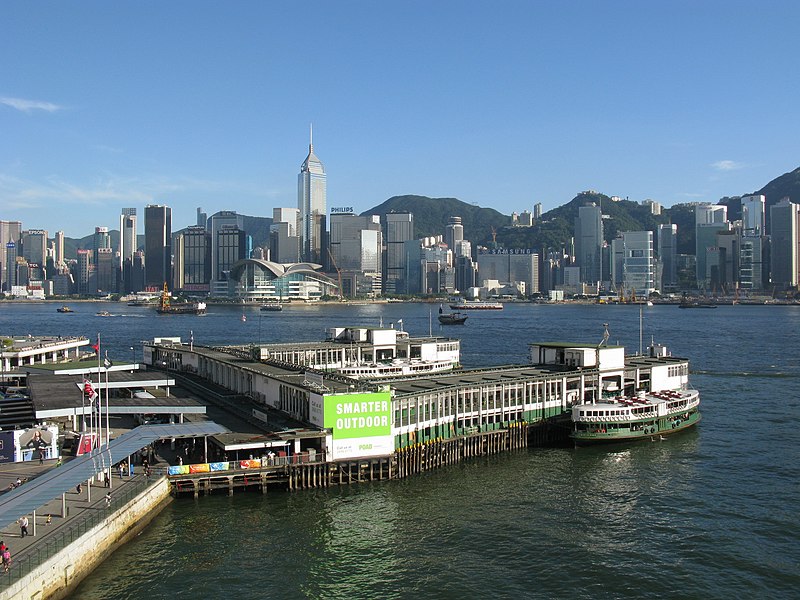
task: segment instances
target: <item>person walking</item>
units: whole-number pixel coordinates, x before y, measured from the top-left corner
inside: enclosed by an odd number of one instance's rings
[[[106,508],[110,507],[111,503],[111,494],[109,491],[105,496]]]
[[[19,520],[19,524],[21,532],[21,537],[24,538],[28,533],[28,528],[29,522],[27,516],[23,515]]]
[[[2,552],[2,562],[4,573],[8,573],[10,567],[11,561],[11,557],[9,549],[6,547]]]

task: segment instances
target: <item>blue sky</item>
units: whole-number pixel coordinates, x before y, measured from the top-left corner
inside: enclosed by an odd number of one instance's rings
[[[401,193],[452,197],[509,214],[542,203],[545,210],[561,205],[586,188],[639,201],[650,197],[665,204],[708,200],[755,191],[775,177],[800,166],[796,26],[800,19],[800,4],[793,2],[685,1],[373,2],[38,2],[6,0],[0,8],[0,219],[21,220],[25,228],[63,229],[70,238],[86,235],[99,225],[117,228],[120,208],[155,203],[171,205],[175,229],[194,222],[196,206],[270,217],[274,206],[296,206],[297,172],[307,152],[309,123],[314,123],[314,147],[328,174],[328,206],[353,206],[359,213]]]

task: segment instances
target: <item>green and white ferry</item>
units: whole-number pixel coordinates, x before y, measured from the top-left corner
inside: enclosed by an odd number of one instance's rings
[[[664,346],[650,346],[648,356],[627,357],[621,372],[612,364],[608,370],[604,370],[602,359],[596,375],[600,383],[595,389],[600,390],[599,397],[572,406],[572,439],[577,446],[645,440],[659,440],[668,435],[682,431],[697,424],[701,418],[699,410],[700,399],[698,391],[689,387],[688,378],[688,360],[671,357]],[[597,353],[601,354],[607,348],[598,348]]]

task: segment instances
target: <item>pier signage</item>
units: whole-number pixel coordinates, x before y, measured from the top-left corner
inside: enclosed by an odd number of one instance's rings
[[[333,394],[324,396],[323,426],[332,430],[333,451],[334,459],[339,459],[364,456],[374,456],[390,454],[393,450],[393,444],[391,432],[391,395],[389,391],[375,393]]]

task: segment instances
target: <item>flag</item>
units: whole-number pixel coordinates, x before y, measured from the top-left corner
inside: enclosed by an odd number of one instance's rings
[[[105,354],[104,362],[104,366],[107,370],[108,369],[112,366],[113,366],[113,362],[109,359],[107,352]]]
[[[84,393],[88,396],[90,400],[94,397],[95,393],[95,392],[92,386],[92,382],[88,379],[84,379]]]
[[[92,345],[93,350],[94,349],[98,356],[99,356],[100,350],[100,337],[98,333],[97,342],[95,345]]]

